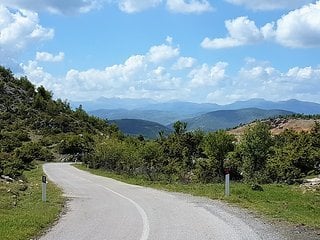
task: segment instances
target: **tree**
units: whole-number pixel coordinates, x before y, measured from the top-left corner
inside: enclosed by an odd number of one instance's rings
[[[215,176],[219,178],[223,178],[224,174],[224,162],[226,159],[228,153],[234,150],[234,143],[235,139],[234,137],[223,130],[219,130],[219,131],[207,134],[207,136],[205,136],[203,146],[204,144],[204,152],[210,161],[210,163],[213,168],[213,174],[215,174]]]
[[[52,94],[49,90],[48,92],[41,84],[41,86],[37,88],[37,94],[42,97],[45,101],[48,101],[52,99]]]
[[[181,135],[186,132],[187,127],[187,123],[185,122],[178,121],[174,123],[173,127],[175,131],[175,134],[180,135]]]
[[[161,147],[158,142],[152,141],[148,141],[150,142],[147,142],[140,148],[139,155],[142,160],[143,164],[143,168],[145,173],[151,181],[158,180],[160,175],[162,171],[163,165],[162,157],[163,155],[161,151]]]
[[[281,182],[286,182],[290,183],[297,179],[301,178],[310,173],[315,173],[316,169],[317,161],[319,161],[319,148],[316,146],[314,141],[318,141],[317,138],[314,138],[315,130],[314,128],[311,133],[303,132],[299,133],[291,130],[287,130],[279,135],[275,137],[275,144],[269,157],[267,164],[267,175],[272,181]]]
[[[20,160],[24,163],[24,165],[28,167],[31,163],[31,162],[35,160],[42,161],[52,161],[54,157],[53,157],[52,153],[45,148],[40,146],[38,143],[31,142],[23,145],[22,147],[15,150],[15,157]]]
[[[6,68],[2,66],[0,66],[0,79],[2,79],[6,82],[13,81],[14,79],[14,78],[13,74],[11,70]]]
[[[256,181],[260,182],[263,181],[263,176],[272,143],[272,138],[271,133],[267,124],[261,122],[257,122],[254,126],[250,127],[245,131],[244,136],[240,144],[240,148],[242,159],[243,164],[242,166],[242,170],[245,181]]]
[[[319,121],[315,121],[315,124],[311,131],[312,147],[313,148],[312,155],[314,159],[314,167],[318,174],[319,172],[320,174],[320,123]]]

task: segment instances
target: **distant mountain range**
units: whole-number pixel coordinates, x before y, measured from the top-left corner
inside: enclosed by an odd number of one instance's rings
[[[101,118],[110,120],[121,119],[141,119],[145,120],[159,123],[163,125],[168,125],[174,122],[182,119],[191,118],[199,115],[201,113],[197,114],[185,114],[181,113],[178,111],[173,111],[147,110],[143,110],[137,109],[133,110],[121,109],[100,109],[98,110],[90,111],[89,113],[93,115]]]
[[[71,102],[71,107],[77,107],[81,104],[86,111],[91,111],[99,109],[115,109],[138,110],[142,111],[145,110],[154,110],[168,112],[178,112],[181,114],[191,114],[204,113],[219,110],[233,110],[247,108],[257,108],[270,110],[271,109],[279,109],[305,114],[320,114],[320,104],[311,102],[301,101],[294,99],[283,101],[275,102],[257,98],[244,101],[238,101],[231,104],[224,105],[220,105],[212,103],[198,103],[175,101],[160,103],[150,99],[140,99],[106,98],[100,98],[93,101],[75,102]]]
[[[232,110],[220,110],[212,112],[207,113],[190,119],[185,119],[181,121],[187,122],[187,130],[193,130],[200,129],[204,131],[215,131],[221,129],[226,129],[235,127],[241,124],[246,124],[251,122],[255,120],[259,120],[274,117],[290,115],[294,114],[293,112],[282,110],[266,110],[255,108],[244,108],[246,109]]]
[[[114,120],[110,121],[111,124],[115,124],[119,127],[120,131],[128,135],[137,136],[141,135],[146,138],[150,139],[154,139],[158,137],[159,136],[159,132],[163,132],[166,135],[171,134],[172,130],[158,123],[143,120],[137,119],[121,119],[119,120]]]
[[[187,130],[195,130],[199,129],[205,131],[215,131],[221,129],[226,129],[235,127],[241,124],[246,124],[251,122],[255,120],[265,119],[267,118],[295,114],[292,112],[281,110],[265,110],[254,108],[245,108],[247,109],[233,110],[220,110],[203,114],[197,117],[182,120],[183,122],[187,122]],[[136,119],[122,119],[120,120],[111,120],[110,123],[116,124],[123,133],[130,135],[142,135],[147,138],[155,138],[159,136],[159,132],[162,131],[167,134],[173,131],[172,129],[173,123],[167,126],[164,126],[158,123],[154,122]]]
[[[187,119],[197,117],[210,112],[221,110],[235,110],[247,108],[256,108],[268,110],[277,109],[304,114],[320,114],[320,104],[311,102],[300,101],[295,99],[277,102],[267,101],[263,99],[253,99],[246,101],[240,101],[226,105],[222,105],[207,103],[178,102],[170,101],[172,102],[158,103],[149,99],[117,99],[113,98],[109,99],[105,98],[101,98],[95,101],[82,103],[83,108],[91,114],[108,120],[121,119],[141,119],[156,122],[163,125],[167,125],[178,120]],[[72,102],[71,105],[76,108],[81,103]]]

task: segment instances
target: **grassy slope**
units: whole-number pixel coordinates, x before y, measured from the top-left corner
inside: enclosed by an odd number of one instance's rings
[[[41,197],[41,177],[43,173],[41,165],[39,167],[30,171],[24,171],[28,182],[28,189],[25,191],[19,191],[20,186],[18,182],[7,184],[0,181],[0,232],[1,240],[7,240],[29,239],[32,237],[39,235],[39,233],[52,224],[58,217],[62,209],[64,202],[61,190],[50,182],[47,185],[47,202],[42,202]],[[15,198],[12,192],[18,193],[17,204],[15,207],[14,204]],[[7,192],[10,188],[11,192]]]
[[[126,177],[126,176],[109,173],[103,170],[87,169],[83,166],[77,164],[77,167],[83,170],[87,170],[91,173],[116,179],[127,183],[141,185],[169,191],[187,193],[198,196],[202,196],[210,198],[223,200],[254,211],[262,214],[273,220],[282,220],[296,224],[303,224],[310,227],[320,228],[320,192],[303,192],[298,186],[276,185],[263,185],[264,191],[262,192],[251,190],[250,186],[242,183],[231,183],[231,196],[227,197],[224,196],[224,184],[187,184],[189,185],[179,184],[154,183],[138,178]]]

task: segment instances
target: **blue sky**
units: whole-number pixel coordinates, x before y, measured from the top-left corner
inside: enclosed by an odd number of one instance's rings
[[[26,75],[35,85],[43,85],[54,93],[54,97],[71,100],[92,100],[100,97],[143,98],[150,98],[161,101],[178,100],[201,102],[227,103],[254,98],[263,98],[276,101],[294,98],[301,100],[320,102],[320,1],[304,0],[139,0],[28,0],[0,0],[0,64],[10,68],[18,75]]]

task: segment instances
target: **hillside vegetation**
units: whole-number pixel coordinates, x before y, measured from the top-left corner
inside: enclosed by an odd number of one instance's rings
[[[54,154],[74,154],[72,153],[84,154],[89,151],[94,137],[98,135],[110,135],[118,133],[117,128],[109,125],[103,120],[90,116],[80,107],[73,111],[66,101],[52,99],[52,93],[41,86],[37,88],[25,77],[16,78],[10,70],[0,67],[0,141],[0,175],[7,175],[13,178],[19,177],[25,169],[32,167],[33,160],[48,161],[54,160]]]

